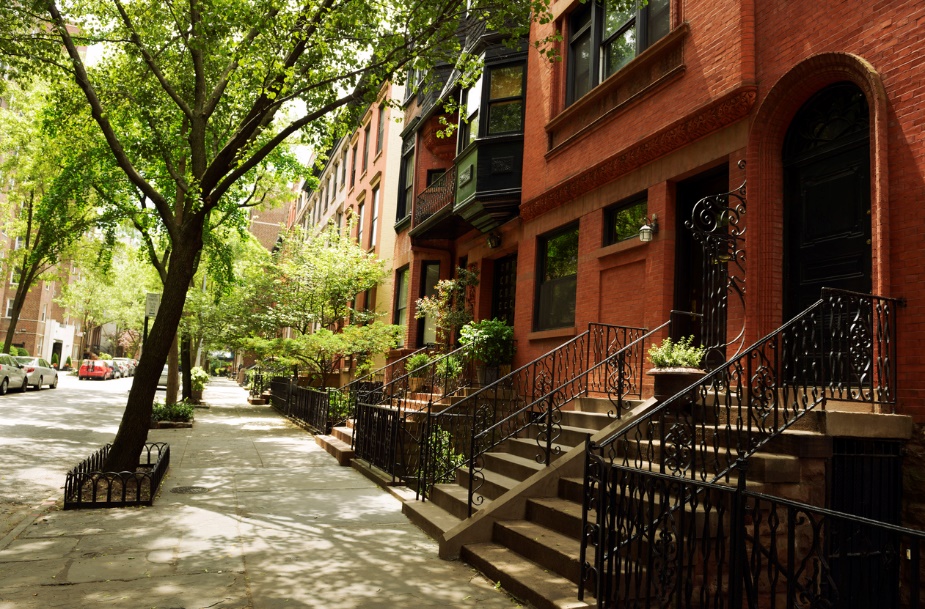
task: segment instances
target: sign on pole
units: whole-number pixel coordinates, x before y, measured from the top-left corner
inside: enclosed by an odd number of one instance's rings
[[[146,293],[146,300],[145,317],[156,317],[161,299],[161,293]]]

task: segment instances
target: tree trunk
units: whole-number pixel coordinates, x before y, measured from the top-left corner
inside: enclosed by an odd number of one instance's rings
[[[192,398],[191,385],[191,362],[190,341],[187,332],[181,333],[180,348],[180,357],[182,377],[182,381],[181,385],[182,391],[182,398],[188,400]]]
[[[176,335],[174,335],[167,360],[167,367],[168,373],[165,394],[165,403],[170,404],[178,402],[179,394],[179,377],[178,370],[179,366],[178,345],[178,340]]]
[[[184,307],[187,290],[195,270],[195,261],[203,245],[202,236],[202,219],[184,226],[172,249],[161,303],[139,363],[122,419],[105,467],[110,471],[134,471],[147,438],[153,403],[159,378],[177,331]]]
[[[3,348],[3,353],[9,353],[14,339],[16,330],[23,306],[28,287],[25,283],[23,277],[20,277],[20,283],[18,284],[14,299],[9,325]]]

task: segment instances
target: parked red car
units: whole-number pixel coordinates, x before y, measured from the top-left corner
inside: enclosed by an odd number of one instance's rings
[[[106,360],[82,360],[78,373],[79,380],[95,378],[105,380],[114,378],[114,372],[111,361]]]

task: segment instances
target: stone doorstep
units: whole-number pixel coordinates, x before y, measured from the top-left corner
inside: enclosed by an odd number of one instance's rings
[[[829,436],[843,437],[893,439],[907,440],[911,438],[914,428],[914,422],[912,417],[906,415],[878,414],[867,412],[852,412],[829,409],[827,404],[824,417],[824,433]]]
[[[327,452],[333,456],[341,466],[350,466],[351,462],[355,456],[355,451],[349,444],[332,435],[314,435],[315,442]]]
[[[267,400],[261,397],[257,398],[253,397],[249,397],[248,400],[247,400],[249,404],[254,405],[265,405],[267,404]]]

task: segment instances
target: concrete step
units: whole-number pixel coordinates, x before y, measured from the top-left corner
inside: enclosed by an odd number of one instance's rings
[[[597,431],[601,430],[615,420],[606,413],[592,412],[588,412],[577,410],[561,410],[562,423],[570,427],[590,429]]]
[[[504,452],[488,452],[483,455],[484,469],[493,471],[510,478],[520,481],[525,480],[545,467],[532,458],[527,458]],[[457,470],[463,473],[467,478],[468,474],[468,469],[462,470]]]
[[[355,456],[355,451],[351,447],[349,442],[345,442],[338,438],[332,435],[316,435],[315,438],[316,443],[323,448],[336,459],[340,466],[349,466],[351,461]]]
[[[535,460],[542,452],[534,438],[510,438],[493,450],[496,452],[505,452],[528,459]],[[552,446],[554,451],[552,457],[553,461],[560,456],[568,451],[573,447],[562,444],[554,443]],[[554,449],[558,448],[558,454]]]
[[[613,412],[615,416],[616,405],[608,398],[583,396],[576,400],[576,409],[585,412],[592,412],[605,414]],[[633,409],[642,403],[642,400],[636,400],[626,399],[623,403],[625,411]]]
[[[577,586],[580,575],[580,541],[531,521],[526,520],[496,521],[493,532],[493,541],[513,551],[527,559],[565,578]]]
[[[349,445],[352,441],[353,435],[353,429],[347,425],[342,427],[333,427],[331,436],[332,435],[343,442]]]
[[[584,479],[580,477],[562,477],[559,481],[558,497],[580,504],[583,502],[584,484]]]
[[[446,532],[461,522],[460,518],[443,509],[432,501],[405,501],[401,511],[417,526],[428,535],[439,542],[443,539]]]
[[[537,609],[577,609],[593,606],[586,602],[578,601],[578,586],[567,579],[523,557],[499,544],[493,543],[480,543],[463,546],[461,553],[461,558],[487,576],[492,581],[499,582],[504,589]]]
[[[526,518],[530,521],[569,537],[579,540],[581,536],[582,504],[559,497],[549,497],[547,498],[532,498],[527,501],[526,508]]]
[[[460,520],[468,518],[468,489],[456,484],[438,484],[433,486],[430,492],[430,501],[447,512]],[[491,502],[491,498],[482,496],[482,503],[474,503],[473,508],[473,513],[478,510],[488,506]]]
[[[580,427],[575,427],[564,424],[560,426],[553,426],[553,433],[555,442],[565,446],[569,449],[584,443],[588,435],[594,435],[599,429]],[[541,424],[536,424],[529,427],[525,430],[525,436],[531,438],[536,438],[541,433],[545,431],[545,426]]]

